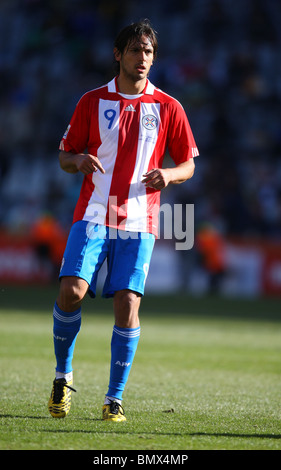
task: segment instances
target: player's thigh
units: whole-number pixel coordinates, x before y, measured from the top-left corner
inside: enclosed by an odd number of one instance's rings
[[[61,278],[70,278],[74,277],[86,281],[90,287],[89,291],[94,297],[98,273],[106,257],[108,243],[106,239],[106,232],[105,227],[95,224],[91,224],[84,221],[78,221],[72,227],[67,242],[59,277]],[[70,280],[64,281],[65,289],[74,297],[80,290],[75,282]]]
[[[103,290],[103,296],[108,297],[115,295],[116,291],[128,290],[143,295],[150,262],[155,240],[154,236],[149,234],[133,233],[128,232],[127,235],[121,233],[116,239],[112,239],[108,257],[108,271]]]

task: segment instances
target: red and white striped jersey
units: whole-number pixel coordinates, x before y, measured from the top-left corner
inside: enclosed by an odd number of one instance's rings
[[[179,102],[156,87],[148,79],[144,92],[139,95],[123,95],[118,90],[116,77],[106,85],[88,92],[79,100],[69,125],[60,143],[60,150],[75,153],[87,152],[98,157],[105,170],[105,175],[98,171],[85,176],[78,201],[74,213],[73,222],[83,220],[120,229],[136,232],[148,232],[158,236],[158,216],[160,205],[160,191],[147,187],[141,182],[143,174],[154,168],[161,168],[167,148],[176,166],[198,155],[198,150],[186,115],[183,108]]]

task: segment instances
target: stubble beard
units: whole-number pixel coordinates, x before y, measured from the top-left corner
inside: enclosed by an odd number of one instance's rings
[[[148,77],[148,73],[146,71],[143,73],[141,73],[141,74],[136,71],[134,72],[136,73],[128,71],[123,65],[122,70],[122,72],[125,78],[130,81],[134,83],[144,80]],[[121,69],[120,70],[121,72]]]

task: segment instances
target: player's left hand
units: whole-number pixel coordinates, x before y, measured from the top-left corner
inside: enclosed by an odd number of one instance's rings
[[[142,183],[144,183],[147,188],[151,188],[153,189],[160,190],[168,186],[169,182],[170,182],[168,169],[161,169],[157,168],[149,171],[143,175]]]

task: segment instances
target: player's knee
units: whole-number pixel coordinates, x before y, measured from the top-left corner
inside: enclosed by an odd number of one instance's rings
[[[141,295],[135,292],[127,290],[123,290],[115,293],[114,298],[114,306],[116,325],[120,327],[129,328],[134,328],[139,326],[139,320],[138,313],[141,299]]]
[[[140,296],[141,295],[137,293],[129,290],[120,290],[122,291],[117,291],[114,296],[114,300],[115,304],[119,306],[122,309],[130,310],[134,309],[139,306]]]
[[[84,281],[71,277],[63,277],[61,280],[60,289],[58,299],[58,304],[61,309],[65,311],[72,311],[80,307],[83,299],[88,289],[88,285]]]

